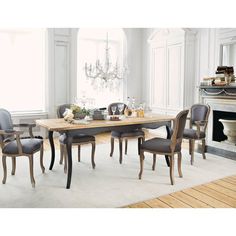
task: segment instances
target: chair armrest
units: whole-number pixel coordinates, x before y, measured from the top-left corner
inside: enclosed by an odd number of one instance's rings
[[[36,127],[36,124],[32,123],[32,124],[23,123],[21,124],[13,124],[13,127]]]
[[[11,136],[20,135],[24,133],[23,131],[9,130],[0,130],[0,135],[6,135]]]
[[[204,130],[208,121],[207,120],[203,120],[201,121],[195,121],[194,124],[196,125],[197,129],[197,133],[198,139],[200,137],[201,127],[204,127]]]
[[[24,133],[23,131],[9,130],[0,130],[0,135],[15,136],[17,137],[15,138],[17,143],[18,151],[18,153],[22,153],[22,145],[20,141],[20,135]]]
[[[34,137],[32,129],[34,127],[36,127],[36,124],[31,124],[24,123],[20,124],[13,124],[13,127],[27,127],[30,129],[28,131],[31,138],[33,138]]]
[[[206,125],[208,121],[206,120],[203,120],[199,121],[195,121],[194,123],[198,126],[202,126]]]

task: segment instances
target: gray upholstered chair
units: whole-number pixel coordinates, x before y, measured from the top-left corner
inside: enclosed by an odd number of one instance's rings
[[[145,140],[145,133],[140,129],[139,128],[135,129],[131,127],[119,127],[118,129],[114,130],[111,131],[111,148],[110,157],[112,157],[114,150],[114,139],[118,139],[119,141],[119,160],[120,164],[122,164],[123,154],[123,140],[125,140],[125,154],[127,154],[128,143],[128,139],[132,139],[134,138],[138,139],[138,154],[139,152],[141,143]],[[124,114],[124,111],[127,106],[125,105],[127,104],[116,102],[118,103],[113,103],[108,106],[108,114],[111,115],[113,114],[112,110],[112,106],[115,106],[116,108],[115,115],[116,115],[120,114],[118,108],[119,104],[123,104],[124,106],[123,111],[120,113]]]
[[[191,156],[191,165],[193,165],[194,159],[194,152],[195,140],[202,140],[202,153],[203,159],[206,159],[205,152],[205,144],[206,130],[208,122],[209,112],[210,114],[210,109],[209,105],[200,104],[196,104],[191,107],[189,122],[189,129],[185,129],[184,131],[183,138],[189,140],[189,153]]]
[[[143,171],[144,153],[144,152],[148,152],[153,154],[153,161],[152,170],[155,170],[156,158],[156,154],[163,155],[167,155],[169,156],[170,164],[170,178],[172,186],[174,183],[174,155],[178,153],[178,168],[179,176],[182,177],[181,164],[182,157],[181,150],[182,138],[188,112],[188,110],[184,110],[179,113],[174,120],[173,131],[171,138],[171,139],[158,138],[154,138],[146,141],[141,144],[140,151],[140,166],[139,179],[141,179]]]
[[[94,159],[95,153],[95,137],[91,135],[89,135],[78,133],[73,136],[72,145],[77,145],[78,147],[78,162],[80,162],[80,147],[81,145],[91,143],[92,147],[91,157],[91,161],[93,169],[95,168],[95,163]],[[65,144],[66,139],[65,134],[61,133],[60,134],[59,138],[60,148],[60,164],[63,164],[63,158],[64,160],[64,171],[66,174],[67,170],[67,157],[66,142]],[[63,113],[65,112],[66,108],[70,108],[71,104],[64,104],[60,106],[59,106],[57,110],[58,119],[59,118],[63,118]]]
[[[7,173],[6,157],[8,156],[12,158],[12,170],[11,174],[15,176],[16,164],[16,157],[21,156],[28,156],[29,160],[30,171],[30,175],[32,187],[35,187],[35,183],[33,171],[33,157],[34,153],[40,151],[40,163],[43,174],[45,170],[43,163],[43,140],[39,138],[34,138],[32,131],[32,127],[36,124],[22,124],[14,125],[11,118],[11,114],[5,109],[0,109],[0,143],[2,151],[2,161],[3,165],[4,175],[2,182],[4,184],[6,183]],[[26,138],[21,138],[20,135],[24,132],[14,130],[14,127],[29,127],[29,131],[30,137]]]

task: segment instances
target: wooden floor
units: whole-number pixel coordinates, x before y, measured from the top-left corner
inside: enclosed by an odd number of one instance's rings
[[[196,187],[190,188],[153,199],[138,203],[127,206],[126,208],[236,208],[236,176],[232,176],[215,181],[211,182],[207,184],[200,185]]]

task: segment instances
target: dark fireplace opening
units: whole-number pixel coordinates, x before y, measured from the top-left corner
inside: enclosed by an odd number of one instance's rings
[[[223,132],[223,124],[218,120],[221,119],[236,120],[236,113],[232,112],[219,111],[213,110],[213,134],[212,140],[220,142],[226,140],[227,138],[227,137]]]

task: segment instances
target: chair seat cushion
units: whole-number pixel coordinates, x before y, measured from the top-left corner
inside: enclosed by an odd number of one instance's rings
[[[200,137],[197,136],[197,130],[191,129],[185,129],[183,134],[183,138],[186,139],[201,139],[205,138],[205,133],[201,131],[200,133]]]
[[[144,131],[140,130],[133,130],[123,131],[125,130],[120,131],[116,130],[117,131],[112,131],[111,134],[112,137],[120,138],[131,137],[144,136],[144,134],[145,136]]]
[[[171,147],[170,149],[171,141],[170,139],[158,138],[154,138],[143,142],[141,145],[141,149],[143,149],[148,150],[152,152],[163,153],[171,153]],[[178,152],[181,151],[181,145],[179,144],[177,144],[174,152]]]
[[[23,153],[28,154],[32,154],[36,151],[40,149],[41,145],[43,142],[43,140],[42,139],[34,138],[28,138],[26,139],[22,139],[20,140],[22,145],[22,149]],[[20,153],[18,151],[17,143],[16,141],[12,141],[7,144],[6,145],[2,150],[4,154],[16,154]]]
[[[78,134],[79,135],[74,135],[72,141],[72,143],[79,143],[88,142],[95,141],[95,137],[90,135]],[[66,144],[66,136],[65,134],[61,134],[59,137],[59,142],[62,144]]]

